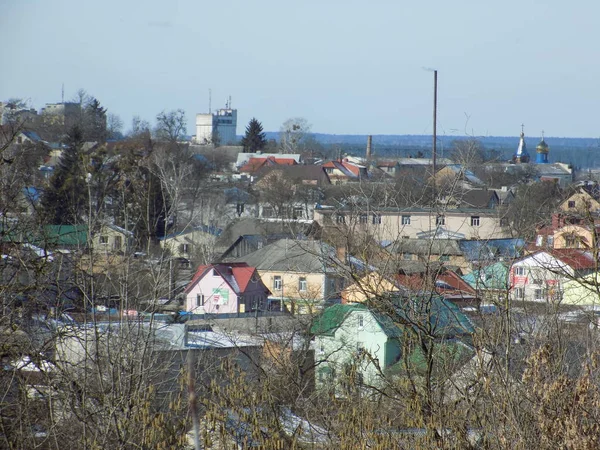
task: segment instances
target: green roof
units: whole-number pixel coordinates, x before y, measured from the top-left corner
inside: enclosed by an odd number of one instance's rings
[[[79,247],[87,245],[88,237],[88,229],[87,225],[47,225],[38,229],[22,227],[18,225],[3,228],[1,233],[3,242],[29,243],[44,248],[48,246],[55,247]]]
[[[367,309],[366,305],[360,304],[335,304],[323,310],[321,314],[316,317],[310,329],[311,333],[315,335],[320,335],[333,336],[335,332],[341,325],[349,313],[353,311],[366,311]]]
[[[473,348],[459,341],[449,340],[450,341],[434,342],[433,353],[436,369],[449,375],[461,366],[473,356],[475,352]],[[402,374],[408,371],[421,375],[425,374],[427,370],[427,361],[420,346],[416,346],[408,355],[406,360],[402,359],[389,368],[390,374]]]
[[[423,298],[415,296],[410,298],[397,297],[393,299],[395,304],[394,314],[390,315],[365,304],[336,304],[325,309],[314,321],[311,327],[311,333],[317,335],[334,336],[335,332],[342,324],[350,313],[356,311],[362,311],[370,313],[388,337],[401,337],[405,326],[416,328],[428,322],[430,332],[435,336],[440,337],[457,336],[470,334],[475,331],[470,319],[453,303],[438,296]]]
[[[504,290],[508,289],[508,268],[506,264],[502,262],[498,262],[474,271],[462,277],[469,285],[475,289],[492,290]]]

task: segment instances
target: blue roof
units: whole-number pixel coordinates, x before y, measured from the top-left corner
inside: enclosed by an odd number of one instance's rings
[[[516,258],[520,256],[526,244],[525,240],[520,238],[510,238],[506,239],[472,240],[460,240],[458,244],[463,253],[464,257],[469,261],[494,261],[500,258]]]
[[[23,131],[22,133],[29,139],[37,142],[42,141],[41,137],[34,131]]]
[[[26,187],[22,189],[25,196],[29,201],[33,203],[37,203],[40,200],[41,196],[41,191],[34,187]]]

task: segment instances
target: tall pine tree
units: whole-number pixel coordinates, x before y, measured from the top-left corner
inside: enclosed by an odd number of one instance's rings
[[[257,151],[262,151],[266,147],[267,143],[266,135],[263,131],[262,125],[256,118],[252,118],[246,128],[245,134],[241,141],[243,148],[243,153],[253,153]]]
[[[67,136],[67,148],[63,151],[59,162],[51,179],[48,187],[45,191],[42,198],[42,207],[46,221],[50,224],[79,224],[86,213],[88,205],[88,187],[86,181],[86,173],[82,149],[84,142],[83,134],[81,128],[76,125],[70,131]]]

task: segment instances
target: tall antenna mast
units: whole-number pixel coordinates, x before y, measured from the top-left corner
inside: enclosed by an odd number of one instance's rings
[[[64,105],[64,82],[62,84],[61,97],[61,101]]]
[[[212,110],[211,106],[212,98],[212,89],[209,88],[209,98],[208,109],[208,113],[210,114]]]
[[[228,100],[227,109],[231,109],[231,95],[229,95]]]

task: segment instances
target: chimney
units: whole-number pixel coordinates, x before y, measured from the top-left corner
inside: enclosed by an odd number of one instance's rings
[[[368,135],[367,138],[366,157],[367,160],[370,160],[372,155],[372,135]]]
[[[552,228],[555,230],[562,228],[563,224],[562,215],[557,213],[556,213],[552,215]]]

